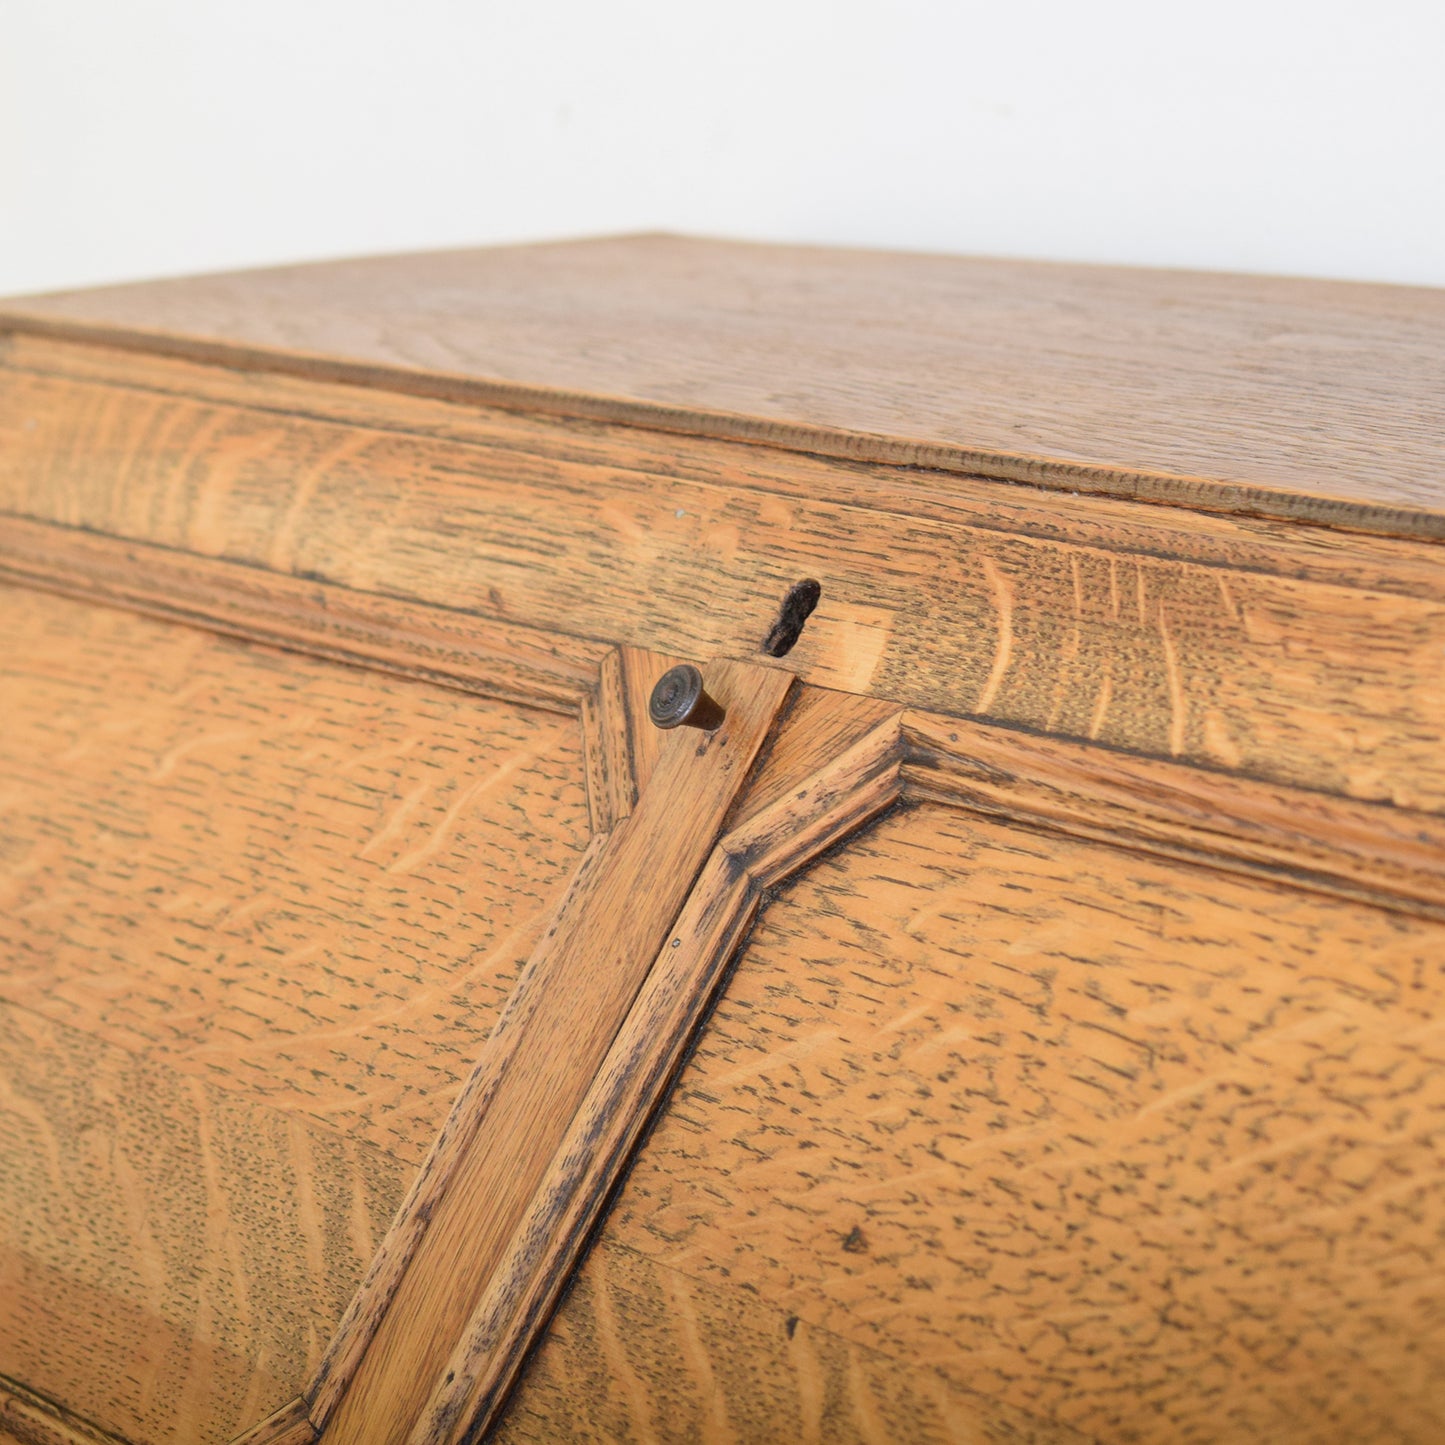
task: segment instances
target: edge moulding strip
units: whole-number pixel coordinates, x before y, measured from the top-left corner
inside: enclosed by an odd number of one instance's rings
[[[1243,484],[1137,466],[1081,462],[1045,455],[1004,452],[807,422],[777,419],[442,372],[339,359],[322,354],[280,350],[133,328],[46,319],[0,308],[0,335],[30,336],[90,347],[144,354],[243,372],[278,375],[499,410],[613,423],[664,434],[762,445],[776,450],[914,470],[925,470],[1202,511],[1342,527],[1383,536],[1445,540],[1445,514],[1428,508],[1318,495],[1282,484]]]
[[[0,580],[282,649],[581,719],[591,831],[607,832],[630,811],[639,789],[631,750],[626,743],[628,720],[638,711],[637,687],[651,687],[651,671],[634,661],[626,666],[612,645],[311,579],[0,513]]]
[[[16,1442],[20,1445],[128,1445],[124,1440],[72,1415],[61,1407],[12,1380],[0,1375],[0,1442]]]
[[[406,1445],[456,1445],[494,1423],[531,1345],[541,1332],[635,1146],[669,1089],[687,1047],[702,1022],[765,893],[890,806],[898,796],[902,752],[898,712],[885,706],[846,708],[846,743],[824,698],[801,703],[780,726],[780,740],[750,794],[776,793],[743,813],[717,843],[513,1236]]]
[[[668,1085],[767,889],[903,797],[995,816],[1091,840],[1352,897],[1423,916],[1445,917],[1445,822],[1434,815],[1349,800],[964,719],[904,710],[898,704],[795,684],[784,666],[758,659],[733,666],[774,701],[754,745],[764,750],[756,769],[743,765],[732,815],[709,830],[672,913],[593,1066],[576,1071],[579,1093],[470,1305],[444,1344],[449,1351],[404,1438],[411,1445],[455,1441],[495,1415],[635,1144]],[[561,910],[586,885],[622,822],[645,804],[668,745],[642,717],[651,683],[672,659],[304,579],[25,519],[0,517],[0,577],[341,662],[582,717],[596,833]],[[310,1442],[340,1406],[343,1375],[324,1367],[308,1391],[238,1438],[250,1445]],[[417,1182],[428,1192],[423,1232],[449,1175],[436,1169],[486,1106],[487,1070],[478,1068]],[[40,1440],[107,1440],[0,1388],[0,1403]],[[332,1346],[354,1348],[369,1324],[353,1309]],[[416,1239],[384,1260],[391,1237],[373,1268],[403,1273]],[[392,1297],[373,1285],[374,1325]],[[773,716],[790,686],[793,701],[777,722]]]
[[[1445,920],[1445,819],[1438,815],[1306,790],[952,717],[908,711],[902,720],[908,751],[904,772],[906,796],[1216,869],[1242,873],[1417,916]]]
[[[0,578],[303,653],[581,718],[592,832],[605,834],[630,813],[655,764],[659,735],[642,721],[651,684],[676,659],[409,601],[0,513]],[[904,777],[910,795],[1176,859],[1268,877],[1422,916],[1445,919],[1445,820],[1440,815],[1348,798],[949,715],[908,709],[903,723],[909,751]]]
[[[581,718],[592,832],[605,834],[630,813],[655,764],[659,735],[642,721],[652,681],[678,659],[326,583],[0,513],[0,578],[311,655]],[[910,795],[1212,867],[1249,872],[1423,916],[1445,919],[1445,819],[1433,813],[1368,802],[970,719],[909,709],[903,723],[909,751],[904,777]]]

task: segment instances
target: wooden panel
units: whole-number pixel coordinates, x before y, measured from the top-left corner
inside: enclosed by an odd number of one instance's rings
[[[493,1437],[493,1445],[551,1445],[560,1441],[607,1445],[723,1445],[734,1440],[774,1445],[1032,1445],[1096,1445],[1078,1432],[982,1401],[938,1372],[852,1342],[750,1294],[678,1272],[605,1238],[596,1246]]]
[[[14,1378],[135,1444],[221,1442],[295,1394],[316,1364],[404,1194],[413,1169],[371,1146],[341,1137],[314,1120],[273,1109],[10,1003],[0,1003],[0,1212],[0,1375]]]
[[[748,487],[790,496],[972,525],[993,531],[1163,555],[1413,595],[1445,596],[1439,562],[1417,540],[1371,535],[1360,531],[1310,527],[1246,514],[1223,514],[1024,486],[1002,486],[986,477],[791,453],[775,447],[702,437],[686,438],[634,427],[427,398],[268,372],[249,372],[42,336],[0,334],[0,364],[9,387],[24,377],[53,377],[325,419],[356,426],[474,444],[540,461],[613,464],[667,479]]]
[[[8,724],[0,738],[0,789],[8,822],[0,846],[0,943],[5,997],[197,1076],[312,1117],[420,1163],[587,835],[577,722],[323,662],[298,658],[36,593],[0,588]]]
[[[0,586],[0,673],[7,709],[0,749],[0,1209],[8,1222],[0,1255],[0,1372],[134,1443],[222,1441],[297,1397],[315,1369],[588,835],[580,719],[242,642],[40,592]],[[29,1431],[45,1412],[17,1394]]]
[[[15,1382],[0,1379],[0,1441],[5,1445],[126,1445],[117,1437],[83,1422],[53,1403],[35,1394]]]
[[[161,547],[8,517],[0,517],[0,573],[24,583],[318,656],[566,714],[576,714],[595,689],[599,668],[610,650],[603,645],[500,621],[488,621],[441,607],[428,607]]]
[[[1445,292],[1395,287],[643,238],[362,260],[130,286],[5,303],[7,323],[115,336],[191,354],[575,414],[617,417],[690,432],[749,436],[807,451],[979,472],[1051,485],[1440,534],[1442,457],[1438,405]]]
[[[1435,1302],[1445,1215],[1438,1149],[1445,1094],[1440,1018],[1445,1010],[1445,935],[1439,925],[927,807],[892,813],[863,839],[820,863],[772,904],[584,1269],[584,1304],[566,1303],[513,1412],[521,1438],[601,1439],[624,1414],[632,1439],[681,1438],[667,1422],[716,1402],[719,1377],[778,1377],[776,1311],[860,1349],[941,1377],[959,1417],[930,1438],[1009,1438],[1001,1424],[1022,1412],[1047,1426],[1040,1438],[1189,1442],[1434,1442],[1445,1430],[1445,1322]],[[625,1343],[616,1324],[604,1356],[623,1384],[603,1394],[595,1418],[548,1387],[576,1361],[620,1249],[646,1258],[677,1289],[633,1293]],[[702,1287],[726,1295],[732,1323],[700,1325],[680,1302]],[[772,1439],[741,1404],[710,1438]],[[822,1367],[788,1386],[816,1401]],[[666,1381],[638,1366],[643,1356],[670,1362]]]
[[[1153,854],[1259,875],[1294,887],[1357,898],[1397,910],[1445,920],[1445,821],[1440,815],[1322,795],[948,717],[910,712],[902,720],[908,750],[902,777],[908,797],[935,800],[1085,839],[1112,842]]]
[[[274,568],[682,655],[753,652],[767,631],[784,590],[803,575],[823,581],[823,603],[787,664],[822,685],[1402,807],[1445,809],[1445,765],[1438,742],[1445,695],[1445,556],[1421,547],[1394,590],[1374,585],[1388,560],[1366,546],[1363,559],[1322,532],[1309,567],[1288,547],[1266,565],[1263,533],[1239,556],[1209,528],[1185,556],[1159,555],[1160,534],[1130,542],[1119,520],[1084,540],[1076,517],[1065,541],[930,515],[825,502],[770,491],[761,478],[737,475],[751,449],[738,448],[734,471],[707,482],[657,477],[631,452],[585,463],[260,411],[35,376],[5,388],[0,404],[0,505],[33,516]]]

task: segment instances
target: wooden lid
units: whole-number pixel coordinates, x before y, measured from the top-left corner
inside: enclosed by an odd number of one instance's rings
[[[0,326],[517,408],[615,419],[684,433],[747,438],[811,452],[1230,511],[1308,520],[1414,536],[1445,536],[1445,290],[761,245],[656,236],[356,260],[64,293],[0,303]]]

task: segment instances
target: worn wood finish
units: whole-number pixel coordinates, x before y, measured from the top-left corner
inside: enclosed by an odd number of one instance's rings
[[[495,1069],[478,1065],[468,1075],[355,1295],[351,1301],[314,1376],[307,1383],[304,1396],[309,1418],[324,1423],[342,1401],[419,1248],[433,1217],[471,1151],[497,1080]],[[585,892],[608,835],[593,838],[543,935],[544,939],[563,926]]]
[[[604,645],[475,616],[241,566],[171,549],[8,517],[0,517],[0,576],[25,584],[366,668],[574,716],[595,692],[599,669],[611,650]]]
[[[127,1440],[224,1441],[304,1385],[402,1197],[410,1170],[395,1159],[300,1116],[254,1102],[7,1003],[0,1005],[0,1196],[7,1228],[0,1254],[0,1372],[66,1404],[69,1410]]]
[[[1280,542],[1267,530],[1228,535],[1181,512],[1170,530],[1149,506],[1136,538],[1117,512],[1089,527],[1068,502],[1034,496],[1034,524],[1021,511],[988,522],[947,516],[935,498],[885,490],[871,503],[814,500],[748,471],[759,448],[735,446],[707,480],[658,475],[620,427],[607,460],[528,455],[500,417],[493,444],[459,442],[333,422],[249,404],[198,402],[122,386],[18,373],[0,399],[0,509],[370,590],[395,594],[681,656],[748,655],[765,636],[783,592],[803,575],[823,581],[825,604],[788,663],[815,684],[1357,798],[1437,811],[1445,805],[1438,718],[1445,713],[1445,552],[1421,547],[1397,567],[1398,544],[1367,539]]]
[[[1445,919],[1445,829],[1439,815],[1309,793],[1200,769],[1183,769],[1151,760],[942,716],[908,712],[902,722],[908,750],[903,773],[907,794],[1067,833],[1222,868],[1250,872],[1298,887],[1363,899],[1392,909]]]
[[[0,578],[130,609],[232,636],[581,718],[593,831],[607,831],[630,810],[637,792],[637,766],[651,767],[645,741],[638,744],[638,762],[632,757],[638,687],[650,687],[656,663],[622,662],[615,648],[432,606],[425,607],[308,579],[292,578],[156,546],[0,515]]]
[[[261,1101],[307,1114],[408,1161],[421,1161],[588,836],[576,721],[249,646],[34,592],[0,587],[8,723],[0,738],[0,782],[6,805],[0,921],[5,997],[56,1020]]]
[[[525,1213],[518,1222],[411,1438],[416,1442],[461,1441],[491,1422],[528,1346],[554,1303],[610,1190],[664,1092],[765,889],[847,836],[897,797],[902,749],[897,710],[860,700],[815,693],[795,705],[772,744],[765,765],[738,804],[738,815],[713,850]]]
[[[691,1445],[695,1442],[798,1442],[803,1445],[1093,1445],[1099,1442],[1064,1425],[990,1403],[918,1362],[869,1349],[752,1293],[670,1268],[604,1237],[589,1256],[489,1442],[501,1445],[553,1445],[557,1442],[650,1442]]]
[[[0,1433],[29,1440],[452,1445],[488,1424],[502,1441],[792,1439],[1217,1445],[1432,1442],[1445,1433],[1445,1336],[1431,1291],[1445,1220],[1438,1141],[1445,948],[1445,453],[1436,416],[1441,298],[1431,293],[648,241],[305,269],[12,305],[0,323],[0,1221]],[[671,661],[715,659],[708,676],[732,711],[720,735],[664,737],[643,720],[649,688]],[[757,657],[789,587],[816,578],[823,602],[786,657]]]
[[[0,1255],[0,1370],[132,1441],[222,1441],[300,1391],[321,1355],[492,1021],[587,830],[577,721],[279,652],[51,595],[0,587],[6,727],[0,730],[0,1032],[0,1208],[7,1223]]]
[[[455,441],[513,453],[514,465],[529,472],[549,461],[610,464],[664,479],[736,487],[969,525],[988,531],[1128,550],[1410,595],[1445,597],[1437,553],[1414,540],[1384,537],[1349,529],[1311,527],[1243,514],[1226,516],[1190,509],[999,484],[987,477],[795,454],[762,444],[741,445],[724,439],[678,437],[621,425],[448,402],[299,377],[224,369],[168,357],[24,334],[0,335],[0,364],[8,386],[38,378],[91,384],[308,417],[371,429]],[[75,394],[94,400],[116,398],[86,389]],[[44,414],[36,407],[28,417],[39,428]]]
[[[320,1436],[310,1420],[308,1404],[304,1397],[299,1395],[271,1415],[235,1438],[231,1445],[312,1445]]]
[[[125,1445],[115,1437],[100,1431],[15,1382],[0,1379],[0,1445]]]
[[[956,470],[1049,486],[1441,536],[1437,341],[1445,320],[1445,293],[1417,288],[739,244],[657,236],[351,261],[13,300],[0,308],[0,326],[92,338],[238,365],[699,434],[735,436],[814,453]]]
[[[476,693],[579,715],[583,721],[593,831],[605,833],[630,812],[653,767],[664,735],[645,723],[645,702],[656,679],[679,659],[628,647],[619,649],[448,609],[421,605],[15,517],[0,517],[0,576],[206,628]],[[1436,911],[1445,895],[1439,821],[1428,814],[1302,794],[1214,770],[1183,770],[1144,759],[941,715],[911,712],[906,717],[909,786],[914,792],[1115,841],[1129,842],[1216,865],[1227,862],[1290,873],[1298,882],[1353,888],[1362,896]]]
[[[709,692],[728,710],[724,723],[711,735],[680,729],[668,739],[639,805],[589,861],[525,970],[475,1068],[480,1086],[444,1193],[431,1209],[414,1252],[350,1379],[334,1369],[311,1396],[312,1418],[338,1443],[408,1440],[452,1350],[580,1105],[759,750],[792,680],[787,673],[723,661],[705,672]]]
[[[777,1439],[755,1392],[721,1390],[720,1380],[776,1379],[794,1352],[779,1315],[900,1370],[899,1393],[951,1398],[948,1424],[887,1411],[861,1384],[829,1399],[820,1438],[865,1438],[1195,1441],[1436,1441],[1445,1427],[1445,1327],[1435,1306],[1435,1261],[1445,1212],[1438,1171],[1445,929],[1363,907],[927,806],[897,811],[786,889],[770,906],[555,1326],[501,1433],[508,1441],[594,1439],[618,1418],[637,1439]],[[544,1384],[575,1369],[613,1378],[590,1413]],[[818,1411],[827,1371],[817,1367],[782,1408]],[[622,1302],[609,1278],[647,1271]],[[579,1334],[600,1356],[581,1366]],[[1014,1435],[1020,1412],[1036,1426]]]

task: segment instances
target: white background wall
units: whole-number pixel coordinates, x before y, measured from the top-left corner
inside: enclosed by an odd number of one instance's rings
[[[1445,285],[1445,0],[1197,0],[1189,5],[1129,0],[713,0],[224,0],[0,0],[0,294],[335,255],[648,228],[894,247],[1342,276]]]

